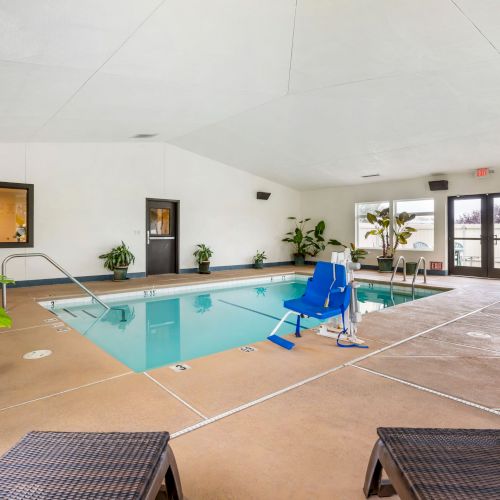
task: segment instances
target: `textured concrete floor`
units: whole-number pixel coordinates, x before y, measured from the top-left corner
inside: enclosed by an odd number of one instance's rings
[[[43,286],[9,290],[9,308],[14,320],[13,328],[0,332],[0,452],[5,451],[28,430],[167,430],[174,434],[172,446],[176,455],[187,499],[266,498],[360,499],[365,469],[378,426],[411,426],[500,428],[500,393],[496,383],[500,378],[500,281],[432,276],[427,285],[454,290],[365,316],[358,335],[368,341],[370,350],[338,349],[334,342],[307,331],[292,352],[266,342],[257,343],[258,350],[247,354],[235,349],[190,361],[191,370],[177,374],[165,366],[147,373],[134,373],[74,330],[62,334],[53,327],[54,316],[35,302],[41,299],[79,296],[79,290],[73,285]],[[163,276],[132,280],[126,283],[98,282],[87,284],[91,290],[100,293],[295,272],[293,266],[267,269],[217,272],[209,276],[193,275]],[[31,361],[21,358],[25,352],[37,349],[52,349],[52,357]],[[387,280],[389,276],[360,271],[359,279]],[[310,267],[299,270],[309,274]]]

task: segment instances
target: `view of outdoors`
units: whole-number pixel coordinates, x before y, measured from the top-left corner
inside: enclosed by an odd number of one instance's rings
[[[454,260],[456,266],[481,267],[482,263],[481,252],[481,199],[459,199],[454,201],[454,235],[455,239],[454,248]],[[467,238],[476,238],[474,239],[465,239]]]
[[[455,266],[481,267],[482,263],[481,252],[481,237],[482,231],[481,222],[481,199],[459,199],[454,201],[454,234],[455,238],[454,251]],[[500,198],[495,198],[493,211],[494,225],[494,231],[495,235],[500,235]],[[496,240],[494,243],[494,257],[495,267],[500,267],[500,253]]]
[[[434,248],[434,199],[421,199],[419,200],[402,200],[394,202],[393,213],[398,214],[403,212],[416,213],[416,218],[411,222],[411,226],[417,229],[417,233],[412,237],[408,244],[400,247],[401,249],[430,250]],[[381,247],[381,242],[379,238],[371,235],[366,238],[364,234],[374,228],[366,219],[366,214],[389,207],[390,201],[379,202],[361,203],[356,204],[356,218],[357,222],[356,227],[356,241],[358,246],[362,248],[371,248],[376,249]]]

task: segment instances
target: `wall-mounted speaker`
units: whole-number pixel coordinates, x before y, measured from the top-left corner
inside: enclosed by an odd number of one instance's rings
[[[257,199],[262,200],[268,200],[271,195],[271,193],[261,192],[257,192]]]
[[[448,190],[448,180],[437,180],[435,181],[429,181],[429,187],[431,191],[437,191]]]

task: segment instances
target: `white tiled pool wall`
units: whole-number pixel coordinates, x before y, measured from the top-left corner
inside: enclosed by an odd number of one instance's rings
[[[295,281],[307,281],[308,276],[297,274],[286,274],[282,275],[245,279],[232,280],[217,282],[210,282],[190,285],[172,286],[157,288],[152,288],[135,291],[98,295],[99,298],[104,301],[121,301],[128,298],[131,299],[150,298],[154,297],[185,294],[199,291],[229,288],[245,287],[251,285],[255,285]],[[43,307],[50,310],[70,305],[85,305],[93,303],[93,299],[89,296],[64,299],[40,301],[39,304]]]

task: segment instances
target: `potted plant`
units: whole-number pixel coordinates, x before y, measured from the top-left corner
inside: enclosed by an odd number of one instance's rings
[[[352,263],[358,263],[365,258],[368,253],[366,250],[356,247],[354,243],[350,243],[350,255]],[[347,249],[347,246],[335,239],[330,239],[328,242],[329,245],[336,246],[341,246]]]
[[[4,309],[0,307],[0,328],[10,328],[12,324],[12,320],[11,318]],[[15,283],[14,280],[7,278],[6,276],[0,275],[0,284],[6,284],[6,285]]]
[[[354,243],[350,243],[350,254],[352,262],[357,263],[358,263],[366,257],[368,253],[365,249],[357,248]]]
[[[299,220],[295,217],[288,217],[289,220],[293,220],[295,223],[295,228],[291,231],[286,233],[285,237],[282,241],[294,244],[294,259],[295,265],[304,265],[306,255],[316,256],[318,253],[326,248],[326,243],[323,235],[326,227],[324,221],[319,221],[313,229],[306,230],[307,223],[312,219],[308,218]]]
[[[135,262],[135,257],[123,241],[122,241],[120,245],[111,249],[108,253],[99,256],[100,259],[104,259],[104,268],[113,272],[113,281],[122,281],[127,279],[127,275],[128,267]]]
[[[261,252],[257,251],[257,252],[253,258],[254,266],[257,269],[262,269],[264,266],[264,260],[268,260],[264,250]]]
[[[214,254],[211,248],[204,244],[198,244],[196,250],[193,255],[194,255],[198,264],[199,268],[199,274],[210,274],[210,269],[209,271],[210,263],[210,257]]]
[[[394,255],[400,243],[401,244],[406,244],[411,236],[417,230],[407,225],[409,222],[415,218],[415,214],[411,214],[403,212],[394,218],[394,223],[391,227],[391,220],[389,208],[381,210],[377,210],[373,213],[367,213],[367,221],[375,227],[364,235],[366,239],[370,234],[379,237],[382,243],[382,255],[377,257],[379,272],[392,272]]]

